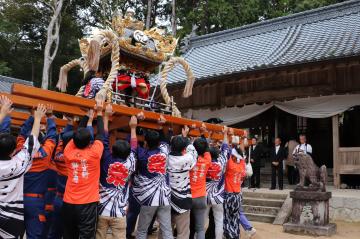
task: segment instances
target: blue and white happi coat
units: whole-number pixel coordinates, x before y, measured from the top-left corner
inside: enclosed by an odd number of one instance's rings
[[[137,152],[138,163],[137,164],[137,171],[134,177],[132,189],[133,196],[137,200],[140,205],[145,206],[165,206],[170,205],[170,196],[171,192],[169,184],[169,177],[167,171],[158,172],[150,169],[154,166],[149,160],[149,158],[154,157],[165,157],[167,162],[169,151],[169,145],[165,143],[161,143],[159,147],[155,149],[151,150],[146,149],[142,147],[138,147]],[[164,168],[166,169],[166,164]]]
[[[108,133],[105,133],[104,140],[104,152],[102,158],[101,165],[100,188],[100,200],[98,208],[100,216],[117,217],[125,217],[128,204],[129,192],[129,180],[132,174],[134,173],[136,164],[136,155],[133,148],[129,156],[125,159],[120,159],[112,156],[111,151],[109,147],[109,137]],[[124,185],[117,185],[113,183],[109,177],[109,172],[114,164],[119,163],[125,166],[124,169],[127,170],[127,176],[124,180]]]
[[[221,166],[221,171],[219,180],[215,180],[207,178],[206,186],[207,196],[207,203],[208,205],[221,204],[224,202],[224,197],[225,179],[225,175],[226,165],[228,160],[230,156],[230,149],[229,145],[224,143],[221,147],[221,152],[218,158],[219,159],[212,159],[212,161],[217,163]]]

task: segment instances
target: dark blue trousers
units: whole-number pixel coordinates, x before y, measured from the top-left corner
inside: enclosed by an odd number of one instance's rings
[[[139,215],[141,206],[140,205],[133,196],[131,191],[130,190],[129,197],[129,202],[128,211],[126,217],[126,237],[129,238],[130,238],[135,228],[136,223],[138,215]]]
[[[48,234],[47,239],[61,239],[63,236],[64,227],[62,215],[61,211],[63,203],[63,199],[60,197],[56,196],[54,200],[54,206],[53,219],[53,223],[52,223]]]
[[[47,236],[51,227],[54,222],[54,200],[56,195],[56,191],[57,173],[56,171],[49,169],[47,173],[48,173],[48,189],[46,193],[45,194],[45,210],[46,220],[43,238],[47,238]]]
[[[26,233],[26,238],[29,239],[38,239],[43,237],[46,219],[45,212],[45,202],[44,198],[38,198],[28,197],[24,196],[24,214]]]

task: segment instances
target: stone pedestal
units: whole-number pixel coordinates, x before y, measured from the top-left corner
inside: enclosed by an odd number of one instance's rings
[[[284,231],[286,232],[298,234],[308,234],[316,236],[328,236],[332,235],[336,233],[336,224],[329,224],[329,200],[331,197],[331,192],[318,192],[302,190],[294,190],[296,191],[290,192],[290,196],[293,200],[292,212],[288,223],[285,223],[283,226]]]

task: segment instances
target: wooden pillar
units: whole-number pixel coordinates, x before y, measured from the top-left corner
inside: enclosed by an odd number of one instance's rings
[[[275,106],[275,138],[279,137],[278,130],[278,110]]]
[[[334,185],[337,189],[338,188],[340,187],[340,183],[339,166],[339,119],[338,115],[336,115],[332,117],[332,124],[333,144],[333,167]]]

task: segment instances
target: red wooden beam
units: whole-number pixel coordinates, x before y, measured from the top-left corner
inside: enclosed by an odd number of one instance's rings
[[[54,106],[54,111],[75,115],[83,115],[86,113],[81,109],[88,108],[92,108],[95,104],[94,100],[87,99],[70,95],[37,88],[18,84],[13,84],[12,95],[5,94],[13,100],[14,104],[25,107],[35,107],[38,103],[51,104]],[[116,117],[120,115],[128,117],[143,112],[145,117],[145,121],[142,121],[138,126],[155,129],[158,128],[157,122],[161,114],[153,112],[126,106],[113,104],[113,109]],[[204,122],[168,115],[163,115],[167,122],[167,124],[174,128],[180,128],[185,125],[195,128],[199,128]],[[214,132],[211,138],[219,139],[223,139],[222,132],[223,126],[214,124],[204,123],[208,130]],[[235,134],[242,136],[245,132],[240,129],[233,129]],[[193,136],[199,136],[200,134],[198,130],[191,130],[190,135]],[[117,124],[122,127],[126,126],[125,120],[121,120]],[[117,128],[116,124],[112,129]]]
[[[11,114],[11,118],[15,120],[21,121],[23,122],[30,117],[30,114],[24,112],[14,111]],[[67,123],[67,120],[65,120],[56,118],[54,119],[57,126],[58,127],[65,127]],[[46,123],[46,118],[42,118],[41,123],[44,124]]]

